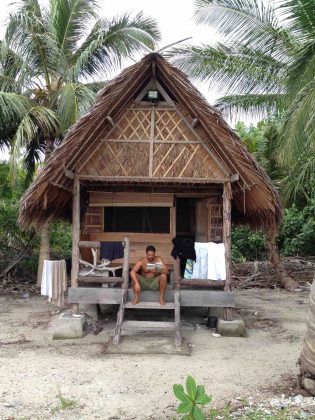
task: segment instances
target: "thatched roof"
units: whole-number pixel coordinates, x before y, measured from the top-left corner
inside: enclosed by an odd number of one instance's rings
[[[208,149],[222,165],[232,181],[233,200],[232,205],[234,221],[257,227],[274,229],[281,222],[282,212],[278,195],[269,178],[250,153],[246,150],[241,141],[214,107],[210,106],[185,75],[158,54],[149,54],[137,63],[127,68],[100,92],[96,101],[88,113],[73,126],[60,146],[53,152],[45,166],[22,198],[20,209],[20,222],[24,227],[32,224],[39,225],[49,218],[71,218],[73,180],[69,177],[69,173],[77,173],[89,156],[91,151],[105,138],[112,128],[113,121],[117,121],[124,108],[129,105],[150,80],[153,72],[157,80],[174,102],[192,119],[197,119],[199,132]],[[136,179],[137,185],[164,182],[168,180],[144,177]],[[108,177],[107,182],[116,182],[116,179]],[[130,177],[124,181],[132,183],[134,179]],[[193,178],[189,183],[194,184]]]

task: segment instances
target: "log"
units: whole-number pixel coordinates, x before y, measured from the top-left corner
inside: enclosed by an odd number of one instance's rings
[[[112,283],[119,284],[123,283],[123,281],[122,277],[111,277],[91,276],[79,276],[78,278],[78,282],[81,283],[92,284],[90,283],[110,284]]]
[[[212,280],[196,279],[190,280],[182,278],[181,280],[180,278],[180,285],[182,289],[183,285],[185,287],[196,287],[212,289],[224,289],[225,284],[225,280]]]

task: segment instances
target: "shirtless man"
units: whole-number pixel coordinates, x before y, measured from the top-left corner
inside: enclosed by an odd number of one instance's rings
[[[139,301],[139,297],[141,289],[146,290],[160,290],[160,304],[165,305],[164,296],[167,285],[167,276],[169,272],[163,261],[161,257],[155,255],[156,250],[154,246],[151,245],[146,248],[146,256],[140,259],[131,270],[130,275],[132,282],[132,286],[134,293],[134,297],[133,304],[137,304]],[[148,269],[147,264],[154,264],[156,263],[160,263],[162,269]],[[138,273],[140,270],[140,274]]]

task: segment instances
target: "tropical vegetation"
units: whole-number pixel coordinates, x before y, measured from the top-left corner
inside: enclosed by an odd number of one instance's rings
[[[60,142],[71,125],[88,109],[95,99],[97,92],[111,76],[114,70],[120,67],[124,59],[146,48],[153,48],[160,35],[156,21],[141,12],[133,16],[126,14],[109,19],[99,15],[100,3],[96,0],[49,0],[45,7],[37,0],[25,0],[19,2],[19,8],[14,14],[10,15],[4,38],[0,43],[0,146],[11,146],[11,173],[15,174],[16,163],[22,149],[27,172],[27,179],[31,180],[37,162],[48,157],[54,148]],[[40,259],[49,258],[49,243],[48,224],[42,226],[42,251]]]
[[[314,83],[315,69],[315,10],[313,0],[280,0],[267,2],[263,0],[195,0],[195,20],[197,24],[204,24],[216,29],[220,37],[220,41],[213,44],[197,46],[187,45],[172,50],[173,62],[196,80],[206,81],[210,88],[226,94],[218,100],[216,105],[226,114],[234,116],[248,114],[259,116],[278,118],[279,142],[277,149],[277,161],[282,169],[282,187],[283,197],[289,202],[306,194],[306,186],[312,182],[315,170],[315,87]]]

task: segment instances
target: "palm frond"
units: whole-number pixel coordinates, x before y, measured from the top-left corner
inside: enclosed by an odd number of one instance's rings
[[[47,108],[39,106],[34,106],[26,113],[16,129],[14,137],[12,141],[10,158],[11,176],[12,180],[14,180],[18,158],[22,148],[30,144],[37,136],[40,131],[45,138],[53,138],[57,137],[60,131],[60,123],[56,114],[51,110]]]
[[[282,138],[279,151],[279,159],[282,164],[289,167],[295,162],[297,157],[304,153],[308,156],[311,154],[315,155],[315,80],[314,79],[299,92],[291,103],[286,113],[283,121],[282,134]]]
[[[273,116],[282,112],[285,106],[286,95],[282,94],[258,94],[254,95],[248,94],[242,95],[232,95],[219,98],[215,104],[215,106],[227,117],[233,121],[251,116],[253,116],[261,120]]]
[[[80,41],[86,34],[89,26],[91,25],[92,20],[97,18],[98,2],[95,0],[50,0],[51,22],[51,30],[55,35],[59,49],[69,58],[76,49]]]
[[[274,8],[271,3],[267,3],[262,0],[195,0],[195,19],[198,24],[203,23],[213,27],[224,37],[227,42],[236,40],[243,45],[249,45],[253,48],[275,55],[276,58],[287,57],[289,52],[295,48],[295,42],[291,38],[290,33],[283,28],[279,23]]]
[[[248,94],[262,92],[266,93],[273,92],[282,92],[285,86],[286,64],[260,52],[244,46],[235,43],[233,46],[218,44],[214,47],[208,45],[204,45],[200,47],[194,46],[185,46],[173,49],[169,54],[173,63],[194,79],[208,82],[210,88],[217,89],[224,93]]]
[[[156,21],[140,13],[133,17],[128,14],[116,17],[111,20],[105,19],[101,19],[96,22],[89,35],[74,55],[72,72],[74,80],[79,77],[87,77],[99,74],[106,75],[110,75],[112,71],[120,67],[123,59],[135,53],[146,49],[153,50],[156,42],[160,39],[160,34]]]
[[[9,23],[6,29],[5,38],[6,44],[16,53],[32,72],[32,77],[44,77],[47,86],[50,87],[50,73],[60,70],[59,66],[62,61],[62,55],[57,45],[53,35],[47,31],[47,23],[36,0],[25,0],[20,10],[10,17]]]
[[[314,40],[315,34],[315,9],[313,0],[280,0],[277,5],[276,10],[280,17],[285,20],[286,24],[289,28],[291,33],[295,35],[299,40],[300,43],[307,43]]]
[[[68,130],[70,126],[74,124],[79,117],[84,114],[94,101],[97,94],[91,89],[86,86],[79,84],[70,83],[65,85],[60,88],[56,95],[55,102],[57,111],[56,111],[61,123],[62,130],[63,134],[66,130]]]

